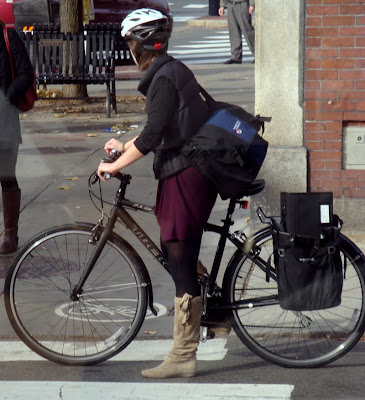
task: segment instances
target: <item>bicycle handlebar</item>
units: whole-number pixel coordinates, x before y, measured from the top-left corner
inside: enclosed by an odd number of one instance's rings
[[[116,161],[122,154],[122,153],[115,149],[112,149],[108,157],[103,158],[101,159],[101,163],[112,163]],[[99,179],[99,177],[97,173],[97,171],[95,171],[92,175],[92,177],[90,181],[92,185],[96,183]],[[121,181],[124,177],[124,174],[118,172],[113,176]],[[105,179],[108,180],[112,177],[110,173],[105,173],[104,176]]]

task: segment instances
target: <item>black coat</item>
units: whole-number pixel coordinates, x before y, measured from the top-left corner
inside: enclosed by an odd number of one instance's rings
[[[5,93],[6,97],[11,104],[16,104],[17,98],[23,94],[32,84],[34,79],[34,75],[31,63],[25,47],[21,39],[13,29],[8,29],[8,34],[12,52],[14,65],[16,72],[16,77],[13,82],[12,79],[10,61],[4,37],[3,31],[0,27],[0,89]]]
[[[141,153],[146,154],[150,151],[155,151],[154,166],[155,178],[163,179],[184,169],[191,165],[191,161],[181,155],[182,144],[196,133],[208,117],[208,107],[200,95],[200,88],[192,72],[181,62],[166,54],[160,56],[151,63],[142,78],[138,87],[139,91],[146,96],[146,110],[148,117],[146,125],[134,144]]]
[[[11,46],[14,63],[17,73],[15,80],[12,80],[10,61],[4,37],[3,31],[0,27],[0,158],[1,156],[1,151],[7,151],[18,146],[22,142],[21,135],[19,117],[19,112],[15,105],[16,105],[18,97],[22,95],[33,82],[34,76],[31,64],[25,47],[22,41],[14,30],[8,30],[8,34]]]

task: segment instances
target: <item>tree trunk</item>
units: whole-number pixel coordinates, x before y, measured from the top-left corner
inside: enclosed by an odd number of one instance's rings
[[[82,31],[83,27],[82,18],[82,0],[61,0],[60,3],[60,24],[61,32],[68,32],[73,33]],[[63,93],[65,97],[88,97],[86,84],[70,84],[68,85],[63,85]]]

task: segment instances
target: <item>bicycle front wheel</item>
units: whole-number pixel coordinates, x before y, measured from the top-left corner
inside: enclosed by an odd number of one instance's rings
[[[147,279],[144,264],[131,246],[120,237],[113,233],[107,241],[78,299],[71,299],[72,291],[94,251],[96,246],[90,242],[92,228],[85,225],[68,225],[49,229],[39,234],[26,243],[14,261],[5,281],[5,303],[8,316],[13,328],[26,345],[42,357],[58,363],[70,365],[90,365],[104,361],[118,353],[129,344],[139,331],[145,316],[147,307]]]
[[[270,282],[266,282],[266,262],[273,252],[272,237],[269,228],[257,236],[253,244],[253,251],[257,261],[250,259],[238,250],[232,258],[224,279],[223,289],[227,300],[232,303],[244,300],[247,308],[232,310],[232,319],[234,330],[243,343],[257,355],[270,362],[285,367],[307,368],[323,366],[341,357],[355,345],[363,334],[365,326],[364,293],[365,289],[364,280],[364,266],[361,258],[351,250],[350,241],[341,235],[340,250],[342,260],[344,279],[341,304],[336,307],[321,310],[300,312],[284,310],[279,306],[277,284],[275,278],[271,278]]]

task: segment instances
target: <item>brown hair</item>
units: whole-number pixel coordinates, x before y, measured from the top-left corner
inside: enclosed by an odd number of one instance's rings
[[[142,45],[133,40],[128,40],[128,44],[131,50],[136,57],[138,62],[138,67],[141,72],[146,71],[149,66],[155,58],[166,53],[166,47],[158,51],[154,51],[144,50]]]

